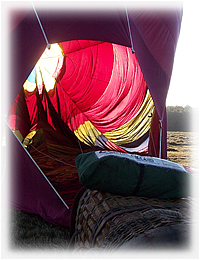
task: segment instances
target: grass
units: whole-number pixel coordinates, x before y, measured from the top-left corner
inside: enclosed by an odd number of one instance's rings
[[[49,223],[48,223],[39,216],[25,213],[21,211],[17,211],[12,209],[11,212],[11,223],[10,227],[11,243],[11,248],[24,249],[42,249],[46,248],[53,249],[66,250],[68,246],[69,233],[69,229],[65,228],[57,227]],[[168,159],[179,163],[188,166],[197,167],[198,163],[198,144],[196,144],[197,137],[194,133],[184,132],[168,132]]]
[[[199,154],[198,149],[198,133],[190,132],[177,132],[169,131],[167,135],[168,158],[170,160],[181,164],[184,165],[196,168],[198,168],[198,158]]]
[[[32,248],[41,249],[47,248],[65,250],[68,246],[69,230],[66,228],[55,226],[47,222],[38,215],[29,214],[24,212],[11,209],[11,221],[10,225],[11,235],[11,247],[21,249],[34,249]]]

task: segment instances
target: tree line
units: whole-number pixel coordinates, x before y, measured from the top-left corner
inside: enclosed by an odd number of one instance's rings
[[[189,106],[181,107],[183,106],[168,106],[167,109],[167,130],[170,131],[190,132],[191,131],[198,131],[199,113],[199,109],[197,108],[193,108]]]

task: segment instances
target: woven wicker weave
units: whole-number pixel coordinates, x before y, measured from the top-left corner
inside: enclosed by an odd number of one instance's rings
[[[172,225],[189,221],[188,207],[189,203],[187,199],[171,200],[164,200],[150,199],[138,197],[124,197],[87,189],[79,200],[79,204],[77,210],[75,229],[75,247],[94,248],[92,247],[103,248],[114,248],[118,247],[127,241],[149,230],[166,225]]]

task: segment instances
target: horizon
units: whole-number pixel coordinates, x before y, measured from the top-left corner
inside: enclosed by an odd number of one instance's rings
[[[183,105],[166,105],[166,108],[171,107],[178,107],[187,108],[188,107],[194,109],[199,109],[199,106]]]

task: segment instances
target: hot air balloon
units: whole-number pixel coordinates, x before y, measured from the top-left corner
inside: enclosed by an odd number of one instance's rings
[[[33,7],[29,12],[16,14],[17,19],[9,36],[12,43],[10,68],[12,77],[9,92],[10,99],[7,120],[10,130],[8,135],[10,150],[12,194],[11,202],[14,207],[31,213],[39,214],[46,220],[57,225],[69,226],[72,206],[76,194],[83,185],[79,182],[75,159],[79,154],[98,150],[114,151],[124,153],[167,158],[167,144],[166,140],[167,132],[165,103],[169,86],[177,43],[180,31],[182,15],[182,6],[176,5],[169,8],[142,9],[129,5],[123,8],[113,8],[106,10],[75,10],[66,8],[54,11],[47,8],[38,9]]]

